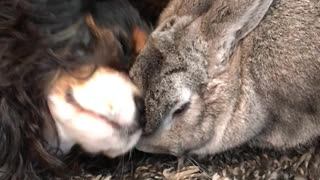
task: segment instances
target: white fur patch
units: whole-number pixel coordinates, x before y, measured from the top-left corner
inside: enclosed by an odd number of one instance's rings
[[[94,112],[105,116],[111,120],[116,120],[116,123],[126,126],[132,124],[134,120],[135,109],[135,105],[133,97],[133,92],[132,85],[126,80],[118,74],[107,74],[102,72],[98,72],[86,83],[82,86],[77,86],[73,89],[74,96],[78,103],[84,108]]]
[[[141,130],[139,130],[132,135],[131,136],[120,133],[121,128],[129,127],[134,124],[136,107],[134,100],[134,93],[136,90],[130,82],[118,74],[103,71],[99,71],[86,82],[80,85],[71,86],[73,91],[74,100],[82,107],[80,108],[73,104],[66,102],[64,95],[51,93],[48,98],[48,104],[52,115],[55,120],[60,140],[60,148],[66,154],[75,143],[79,144],[87,151],[91,153],[97,153],[102,152],[113,157],[124,153],[131,149],[137,142],[141,135]],[[113,121],[121,127],[116,127],[110,122]],[[101,118],[99,115],[105,116]]]

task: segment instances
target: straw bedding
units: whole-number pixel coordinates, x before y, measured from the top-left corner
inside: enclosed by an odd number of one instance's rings
[[[110,160],[103,157],[81,157],[81,161],[77,162],[79,166],[82,170],[81,175],[73,176],[71,180],[89,179],[98,180],[121,179],[125,180],[138,179],[165,179],[172,180],[211,179],[215,180],[238,179],[292,179],[296,180],[311,179],[320,179],[320,141],[315,144],[284,151],[279,151],[264,149],[251,148],[247,146],[240,147],[214,156],[204,157],[200,158],[196,157],[190,157],[185,159],[183,165],[179,164],[181,170],[177,170],[178,162],[176,157],[165,155],[155,155],[134,151],[127,155],[119,158]]]

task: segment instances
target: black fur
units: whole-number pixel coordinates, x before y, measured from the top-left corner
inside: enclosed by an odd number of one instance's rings
[[[46,99],[48,85],[58,70],[67,71],[78,67],[83,64],[98,63],[87,59],[86,55],[70,53],[66,55],[59,55],[59,50],[68,48],[71,52],[80,49],[87,54],[90,49],[88,44],[84,43],[82,39],[70,42],[78,37],[82,37],[88,30],[85,23],[81,25],[81,31],[71,38],[60,42],[53,42],[51,37],[75,23],[80,18],[91,12],[101,25],[114,31],[121,45],[121,57],[125,59],[130,56],[132,48],[129,44],[132,27],[138,25],[147,31],[147,27],[141,21],[137,12],[127,4],[126,0],[101,1],[59,0],[1,0],[0,5],[0,151],[0,166],[5,172],[0,173],[0,179],[37,179],[41,170],[49,170],[59,176],[68,176],[65,165],[56,154],[58,150],[50,150],[43,134],[46,125],[56,127],[48,110]],[[113,60],[106,58],[105,65],[117,64],[119,68],[126,69],[128,65],[119,63],[128,61]],[[112,27],[116,27],[123,33],[122,35]]]

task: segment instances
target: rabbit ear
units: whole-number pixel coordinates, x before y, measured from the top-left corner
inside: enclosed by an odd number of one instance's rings
[[[184,16],[174,16],[170,17],[163,21],[151,35],[152,41],[154,45],[160,52],[165,54],[167,52],[172,48],[173,48],[175,41],[175,37],[176,33],[181,31],[186,27],[192,22],[193,18],[194,17],[186,15]]]
[[[237,46],[238,42],[247,35],[258,25],[265,15],[273,1],[274,0],[233,0],[227,1],[219,0],[212,4],[211,10],[205,15],[204,19],[207,24],[206,26],[209,30],[205,33],[210,37],[211,41],[209,44],[211,44],[217,60],[218,65],[224,64],[230,57]]]

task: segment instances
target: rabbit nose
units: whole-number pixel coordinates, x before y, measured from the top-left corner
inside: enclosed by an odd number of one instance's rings
[[[144,100],[141,96],[137,95],[134,96],[134,101],[137,109],[136,116],[136,118],[138,122],[141,127],[144,127],[146,123],[145,121],[144,114],[145,108],[144,104]]]

